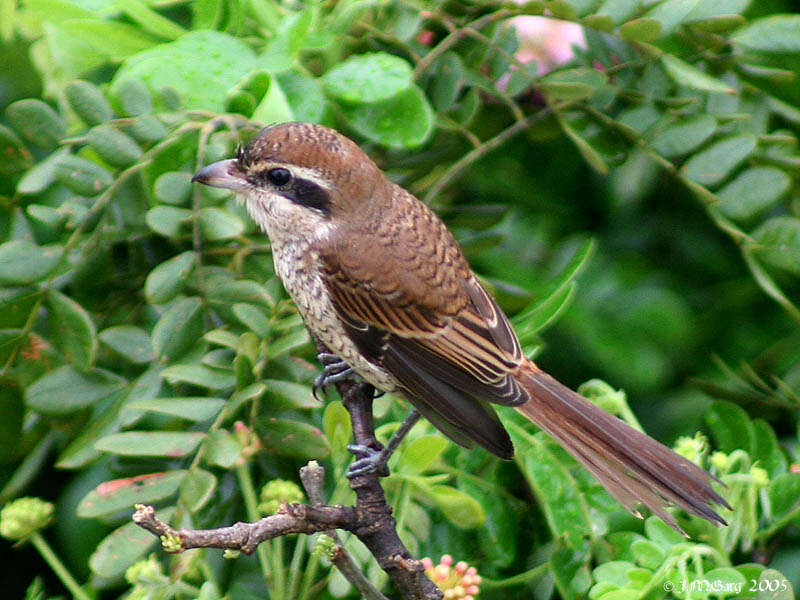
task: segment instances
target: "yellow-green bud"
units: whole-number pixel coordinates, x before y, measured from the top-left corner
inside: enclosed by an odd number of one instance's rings
[[[125,572],[125,579],[129,584],[134,585],[141,583],[148,583],[160,581],[164,578],[163,571],[160,564],[156,559],[155,555],[151,554],[148,558],[138,561],[129,567]]]
[[[729,457],[726,453],[719,451],[714,451],[711,456],[709,460],[710,464],[716,468],[721,471],[726,471],[728,467],[729,463]]]
[[[324,556],[329,559],[332,559],[336,550],[336,543],[333,538],[325,534],[322,534],[317,537],[312,554],[315,556]]]
[[[698,432],[694,437],[685,436],[678,438],[675,444],[675,449],[676,453],[693,462],[699,464],[702,457],[707,451],[707,441],[705,437]]]
[[[54,504],[32,497],[23,497],[6,504],[0,512],[0,535],[12,540],[19,540],[27,537],[46,527],[50,523],[54,510]]]
[[[168,534],[160,536],[162,547],[166,552],[171,553],[175,553],[179,552],[183,550],[183,543],[182,539],[178,536],[173,534]]]
[[[300,502],[305,498],[302,489],[295,483],[287,480],[277,479],[269,482],[262,487],[260,495],[261,501],[258,506],[258,510],[263,514],[272,514],[276,513],[281,503],[285,502],[290,504]]]
[[[767,471],[761,467],[753,466],[750,470],[750,474],[753,479],[753,483],[758,487],[766,487],[769,483],[769,476]]]
[[[223,553],[223,557],[226,559],[235,559],[239,557],[241,553],[241,551],[233,549],[225,549]]]

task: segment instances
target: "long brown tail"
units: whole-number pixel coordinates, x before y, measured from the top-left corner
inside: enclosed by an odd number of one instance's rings
[[[598,479],[600,483],[634,515],[641,516],[635,508],[641,502],[669,525],[685,535],[665,507],[673,504],[710,521],[726,525],[726,521],[710,508],[711,502],[730,508],[726,501],[713,490],[710,483],[713,476],[665,446],[624,423],[557,381],[530,362],[522,367],[518,378],[532,399],[515,408],[549,434]]]

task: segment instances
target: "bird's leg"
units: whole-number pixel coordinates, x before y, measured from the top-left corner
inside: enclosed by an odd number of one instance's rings
[[[355,373],[350,366],[336,355],[328,352],[320,352],[317,356],[318,360],[322,363],[323,369],[313,382],[312,391],[314,398],[320,401],[324,400],[319,395],[320,391],[324,392],[330,386],[338,382],[355,376]]]
[[[413,427],[420,418],[420,414],[417,410],[412,408],[401,425],[390,439],[386,446],[379,450],[362,444],[352,444],[347,446],[348,450],[358,457],[350,466],[346,476],[350,478],[370,472],[377,472],[381,477],[389,474],[387,466],[388,461],[405,436]]]

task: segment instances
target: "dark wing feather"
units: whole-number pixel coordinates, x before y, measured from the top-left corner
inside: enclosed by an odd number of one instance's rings
[[[371,232],[349,232],[320,255],[324,275],[336,309],[350,336],[367,358],[392,373],[409,399],[431,422],[462,445],[465,437],[505,458],[511,457],[513,450],[509,438],[488,402],[515,406],[526,401],[528,397],[513,375],[523,359],[521,349],[505,316],[475,278],[452,237],[423,204],[413,202],[399,218],[413,221],[405,227],[397,227],[397,220],[382,220],[383,226]]]

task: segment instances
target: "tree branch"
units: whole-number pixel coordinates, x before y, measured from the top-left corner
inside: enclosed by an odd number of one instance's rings
[[[278,512],[252,523],[239,522],[229,527],[209,530],[175,529],[156,518],[154,507],[139,505],[132,518],[136,524],[161,538],[163,547],[169,552],[180,552],[192,548],[220,548],[238,550],[250,555],[262,541],[289,534],[326,532],[337,544],[332,561],[367,600],[387,600],[384,596],[372,586],[349,555],[344,550],[335,531],[340,529],[352,532],[363,542],[406,600],[442,600],[442,592],[425,574],[421,561],[413,558],[400,539],[392,512],[380,483],[378,473],[364,473],[350,478],[350,484],[356,495],[356,507],[323,505],[324,469],[313,462],[301,469],[301,478],[312,505],[282,503]],[[337,382],[336,386],[350,415],[355,444],[381,449],[381,445],[376,439],[372,411],[374,387],[351,379]],[[327,351],[319,342],[320,351]]]

